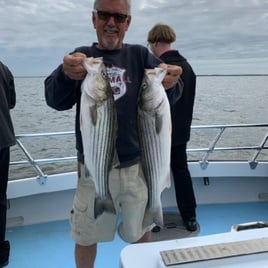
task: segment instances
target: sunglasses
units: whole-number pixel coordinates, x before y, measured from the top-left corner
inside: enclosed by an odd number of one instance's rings
[[[104,11],[97,10],[93,11],[98,15],[98,18],[104,21],[108,21],[111,17],[113,17],[115,22],[118,23],[124,23],[126,20],[128,16],[128,15],[120,13],[112,13]]]

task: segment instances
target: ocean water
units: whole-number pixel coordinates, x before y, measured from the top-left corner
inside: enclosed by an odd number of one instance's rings
[[[264,123],[268,123],[268,76],[198,76],[193,121],[192,125],[247,124]],[[46,105],[44,94],[44,81],[45,77],[16,77],[15,82],[17,97],[17,103],[15,108],[11,112],[16,134],[43,133],[47,132],[70,131],[74,130],[75,107],[67,111],[56,111]],[[40,159],[53,158],[67,156],[76,156],[74,136],[69,137],[24,139],[23,143],[34,159]],[[250,130],[241,129],[237,131],[226,135],[222,143],[229,146],[247,146],[258,145],[262,140],[268,128],[261,128],[259,129]],[[204,148],[208,146],[214,133],[209,133],[196,131],[192,131],[191,140],[188,147],[199,147]],[[75,161],[66,165],[59,164],[47,165],[42,165],[42,169],[47,174],[55,172],[69,171],[76,169]],[[23,177],[27,172],[27,176],[35,176],[35,172],[27,167],[23,166],[11,166],[10,175],[11,178]],[[11,162],[26,160],[26,158],[17,145],[12,147],[11,154]],[[248,158],[253,152],[245,152],[243,156],[239,151],[239,156],[236,154],[231,157],[235,158]],[[268,161],[268,156],[265,152],[262,157]],[[218,155],[217,158],[225,157]],[[195,156],[189,155],[190,158]]]

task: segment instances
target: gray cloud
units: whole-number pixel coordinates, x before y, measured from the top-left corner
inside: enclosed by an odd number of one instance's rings
[[[253,72],[267,73],[268,67],[268,39],[267,35],[268,21],[268,0],[151,0],[132,1],[132,24],[126,36],[125,42],[145,44],[148,30],[156,23],[161,22],[169,24],[176,30],[177,40],[173,47],[180,50],[193,64],[198,73],[224,72],[235,73],[244,72],[248,73]],[[91,23],[91,15],[93,0],[26,0],[1,0],[0,5],[0,32],[1,60],[9,64],[17,75],[45,75],[60,63],[63,55],[71,51],[77,46],[90,44],[96,40],[96,35]],[[25,64],[29,67],[23,68]]]

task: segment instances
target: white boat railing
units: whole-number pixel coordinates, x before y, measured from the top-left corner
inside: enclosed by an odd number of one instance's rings
[[[250,169],[254,170],[259,163],[264,163],[268,165],[268,123],[261,124],[240,124],[218,125],[210,125],[192,126],[192,137],[195,132],[203,132],[213,130],[214,134],[210,138],[208,147],[199,147],[199,141],[197,141],[198,148],[193,148],[191,147],[187,149],[188,154],[197,155],[189,160],[189,164],[195,163],[199,165],[201,170],[206,170],[209,164],[216,161],[221,162],[227,161],[232,162],[233,160],[226,158],[219,161],[212,158],[213,153],[218,152],[236,152],[245,151],[250,152],[247,159],[237,161],[249,164]],[[66,163],[71,161],[75,162],[77,158],[76,156],[62,157],[34,158],[30,152],[25,146],[24,141],[28,139],[50,137],[56,138],[60,136],[70,136],[74,139],[75,131],[68,131],[64,132],[60,132],[40,133],[16,135],[17,145],[23,153],[27,160],[13,161],[11,159],[10,166],[14,167],[19,166],[30,166],[34,171],[40,184],[45,184],[47,175],[43,170],[41,166],[45,164]],[[262,129],[264,134],[254,145],[226,146],[223,147],[218,145],[223,138],[223,134],[232,129],[242,129],[245,137],[250,128],[253,129]],[[260,159],[260,155],[264,155],[264,159]],[[204,139],[208,142],[207,138]]]
[[[261,152],[268,149],[268,124],[230,124],[228,125],[210,125],[196,126],[192,126],[192,131],[197,130],[203,130],[216,129],[218,130],[216,134],[213,139],[212,139],[208,148],[188,149],[187,148],[187,152],[190,153],[203,152],[204,154],[201,160],[199,161],[202,168],[206,169],[210,155],[214,152],[222,151],[220,152],[229,151],[253,151],[253,155],[247,160],[253,170],[258,163],[258,158]],[[264,136],[261,141],[257,145],[251,146],[236,146],[220,147],[216,147],[217,144],[222,137],[224,133],[228,130],[236,128],[244,129],[253,128],[262,128],[267,128],[267,132],[265,132]],[[244,136],[247,136],[246,132]]]

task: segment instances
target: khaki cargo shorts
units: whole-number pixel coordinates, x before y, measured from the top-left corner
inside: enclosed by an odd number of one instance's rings
[[[117,229],[118,229],[118,233],[123,240],[130,243],[135,242],[140,239],[143,235],[154,227],[154,224],[148,224],[148,226],[144,226],[144,218],[148,197],[147,186],[145,182],[143,172],[140,164],[136,164],[130,167],[118,169],[114,169],[110,172],[109,181],[109,188],[116,210],[116,214],[109,213],[105,212],[95,219],[94,214],[94,207],[95,191],[94,182],[90,179],[85,177],[85,169],[83,164],[79,163],[78,166],[78,183],[75,195],[70,219],[72,230],[71,234],[73,239],[77,244],[85,246],[94,244],[98,242],[111,241],[113,240]],[[120,212],[122,217],[118,217]],[[122,222],[118,222],[121,218]]]

